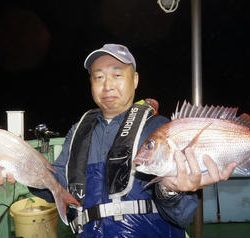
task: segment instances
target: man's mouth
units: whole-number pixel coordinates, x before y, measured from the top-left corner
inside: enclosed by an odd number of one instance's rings
[[[103,96],[102,101],[107,102],[112,102],[113,101],[118,97],[114,96],[106,96],[108,97],[104,97]]]

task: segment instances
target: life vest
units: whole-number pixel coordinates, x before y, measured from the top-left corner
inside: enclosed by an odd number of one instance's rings
[[[143,100],[135,103],[128,111],[119,129],[113,144],[108,154],[107,163],[107,183],[109,194],[109,198],[113,199],[114,198],[120,197],[128,193],[131,189],[133,184],[135,169],[134,165],[132,161],[136,154],[141,133],[148,118],[152,116],[156,111],[153,107]],[[82,202],[85,193],[86,181],[85,182],[86,174],[86,169],[90,144],[93,131],[97,123],[97,116],[100,112],[100,109],[94,109],[85,113],[80,120],[75,131],[71,141],[69,160],[66,169],[66,173],[69,191],[81,202]]]

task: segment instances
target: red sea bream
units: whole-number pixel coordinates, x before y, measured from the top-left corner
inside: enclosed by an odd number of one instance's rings
[[[177,172],[174,156],[175,150],[183,151],[188,147],[192,148],[197,159],[202,173],[207,171],[202,159],[202,155],[207,154],[215,161],[220,169],[222,169],[231,162],[237,162],[238,165],[234,171],[234,175],[246,176],[250,176],[250,115],[246,113],[236,116],[238,108],[218,106],[217,107],[211,106],[195,106],[185,102],[179,111],[177,108],[171,119],[171,121],[163,125],[153,132],[138,151],[137,155],[133,161],[137,166],[137,171],[158,176],[158,177],[167,176],[176,176]]]
[[[66,214],[66,209],[67,205],[72,204],[79,207],[78,201],[65,189],[57,182],[52,173],[55,172],[53,168],[46,158],[39,152],[21,138],[8,131],[0,129],[0,167],[3,167],[6,172],[12,173],[15,179],[22,184],[28,186],[41,189],[47,188],[51,191],[54,197],[58,212],[63,222],[68,225]]]

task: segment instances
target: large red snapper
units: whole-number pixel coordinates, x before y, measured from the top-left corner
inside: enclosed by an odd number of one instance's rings
[[[63,222],[68,225],[66,214],[66,208],[68,204],[79,206],[79,202],[66,190],[57,182],[52,173],[54,172],[53,168],[46,158],[39,152],[21,138],[8,131],[0,129],[0,167],[3,167],[6,172],[12,173],[15,179],[22,184],[28,186],[40,189],[49,189],[52,193],[54,197],[58,212]]]
[[[217,107],[212,106],[210,107],[195,106],[185,102],[178,112],[178,105],[175,113],[172,117],[171,121],[161,126],[151,134],[139,150],[133,162],[137,165],[136,170],[144,173],[156,175],[160,177],[165,176],[176,176],[177,172],[176,163],[174,157],[175,150],[183,151],[188,147],[192,148],[197,159],[202,172],[206,172],[207,169],[201,157],[205,154],[209,155],[216,163],[221,170],[231,162],[237,162],[238,165],[234,171],[234,175],[250,176],[250,115],[245,113],[237,117],[237,108]],[[188,164],[186,169],[189,169]]]

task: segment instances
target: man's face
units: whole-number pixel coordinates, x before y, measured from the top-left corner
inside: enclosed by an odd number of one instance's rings
[[[103,113],[105,118],[112,118],[117,115],[125,111],[132,105],[134,98],[135,92],[138,82],[138,74],[133,69],[132,65],[128,65],[121,62],[115,58],[110,55],[103,55],[95,60],[91,66],[90,78],[91,82],[91,89],[93,98],[96,104],[99,106]]]

